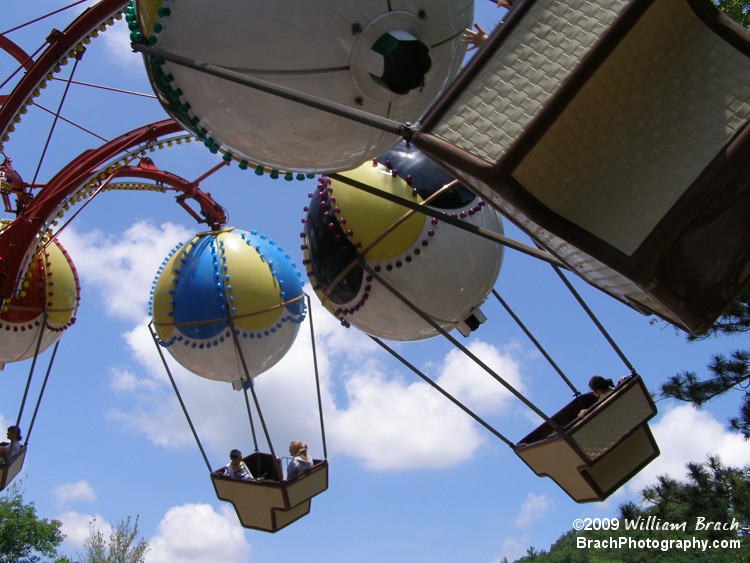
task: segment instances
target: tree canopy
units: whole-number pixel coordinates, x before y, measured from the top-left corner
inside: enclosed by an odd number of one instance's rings
[[[661,387],[661,395],[665,398],[671,398],[691,403],[699,407],[714,398],[731,390],[736,390],[743,394],[737,415],[729,418],[729,427],[743,435],[745,439],[750,439],[750,350],[735,350],[728,356],[721,354],[714,355],[707,366],[708,373],[702,377],[693,371],[683,371],[669,378]],[[701,339],[743,333],[750,330],[750,290],[746,290],[717,320]],[[750,2],[745,2],[744,5],[750,6]],[[689,337],[692,341],[697,338]]]
[[[745,27],[750,29],[750,3],[746,0],[714,0],[714,2],[720,10]]]
[[[148,549],[148,543],[144,538],[139,539],[138,515],[132,524],[129,516],[114,525],[108,541],[104,539],[102,532],[91,522],[89,535],[84,542],[84,551],[80,563],[143,563],[145,555]]]
[[[0,563],[34,563],[42,560],[41,555],[48,558],[57,557],[57,547],[64,541],[64,536],[60,530],[62,523],[57,520],[38,519],[33,501],[24,504],[19,484],[13,483],[0,497]]]
[[[725,467],[717,457],[709,457],[705,463],[688,463],[687,481],[679,481],[667,476],[660,476],[655,484],[647,487],[641,492],[643,505],[629,502],[619,506],[618,528],[583,531],[569,530],[553,544],[548,552],[529,548],[526,555],[515,561],[558,562],[582,563],[604,561],[636,562],[645,561],[717,562],[726,563],[750,561],[750,539],[747,534],[750,529],[750,465],[739,468]],[[621,547],[612,547],[610,542],[613,537],[619,540],[624,537],[628,541]],[[724,542],[727,547],[714,547],[713,541]],[[685,530],[672,526],[685,522]],[[728,541],[736,542],[731,546]]]

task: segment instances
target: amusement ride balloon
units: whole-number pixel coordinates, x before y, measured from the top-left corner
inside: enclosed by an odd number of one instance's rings
[[[75,316],[80,300],[80,286],[75,268],[68,254],[56,239],[49,240],[45,236],[29,264],[17,295],[5,303],[0,314],[0,362],[5,363],[19,361],[33,357],[37,349],[41,352],[56,342],[67,328],[75,322]],[[11,223],[3,220],[0,224],[0,230]]]
[[[308,275],[317,294],[327,309],[346,325],[351,324],[372,335],[394,340],[417,340],[435,336],[439,332],[363,269],[361,260],[444,330],[452,330],[473,315],[492,289],[499,273],[504,248],[497,243],[355,188],[342,181],[322,177],[307,209],[303,248]],[[378,189],[450,214],[469,223],[502,234],[502,225],[499,215],[460,183],[436,193],[453,181],[445,172],[417,151],[401,145],[377,159],[341,175]]]
[[[200,0],[134,0],[126,12],[134,43],[143,41],[163,51],[297,91],[402,123],[416,121],[460,68],[466,48],[461,41],[463,29],[472,24],[474,0],[433,0],[429,2],[369,0],[351,1],[293,0],[223,0],[211,2]],[[349,169],[393,147],[399,136],[172,62],[146,54],[145,63],[153,89],[169,115],[203,140],[212,151],[227,151],[243,165],[258,163],[271,169],[313,173]]]
[[[284,356],[295,340],[299,326],[305,316],[301,274],[284,250],[265,235],[228,228],[197,234],[193,239],[177,247],[164,262],[154,283],[151,306],[154,325],[159,341],[179,363],[194,373],[210,379],[237,382],[254,377],[270,368]]]

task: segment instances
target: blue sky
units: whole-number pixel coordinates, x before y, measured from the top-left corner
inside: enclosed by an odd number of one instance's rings
[[[62,520],[66,553],[77,554],[92,521],[102,529],[124,517],[139,515],[142,532],[151,544],[147,562],[285,561],[493,561],[521,556],[529,545],[545,549],[579,517],[613,516],[619,505],[663,473],[682,478],[685,463],[715,452],[732,465],[748,461],[748,445],[724,429],[735,403],[725,398],[703,410],[662,400],[652,429],[663,454],[604,503],[577,505],[549,480],[537,478],[510,449],[385,354],[358,329],[345,329],[312,298],[330,466],[330,490],[314,499],[311,514],[275,535],[242,529],[230,505],[217,500],[203,463],[147,331],[149,289],[161,262],[175,245],[204,230],[165,194],[108,192],[94,199],[59,237],[77,267],[83,289],[76,323],[64,335],[33,434],[22,480],[25,499],[35,502],[39,515]],[[580,389],[594,372],[616,377],[628,372],[547,265],[507,250],[496,288]],[[580,282],[575,284],[653,391],[669,376],[685,369],[702,370],[712,353],[742,346],[741,339],[686,343],[684,333],[632,310]],[[230,225],[271,235],[300,262],[301,218],[314,180],[288,182],[261,177],[233,166],[221,170],[200,185],[228,210]],[[434,377],[514,441],[536,426],[538,418],[442,339],[397,345],[398,351]],[[490,299],[483,308],[489,321],[465,341],[470,349],[550,414],[569,400],[569,390],[499,305]],[[305,324],[288,356],[256,381],[276,449],[296,438],[309,442],[313,455],[320,455],[309,332]],[[212,464],[219,467],[232,447],[252,450],[242,397],[227,384],[208,381],[175,367],[174,373]],[[107,139],[166,115],[153,98],[73,86],[61,114]],[[76,72],[76,80],[150,94],[141,58],[131,52],[122,21],[91,43]],[[52,119],[41,110],[30,109],[4,148],[25,181],[33,179]],[[67,124],[58,123],[37,178],[40,182],[100,140]],[[159,167],[192,180],[219,162],[203,147],[195,143],[150,154]],[[0,425],[15,422],[30,362],[8,364],[0,374]],[[10,38],[32,53],[53,28],[63,29],[77,8],[9,34]],[[4,7],[3,28],[8,29],[66,4],[50,0]],[[504,13],[486,1],[476,3],[476,20],[489,31]],[[51,110],[58,106],[60,85],[55,83],[35,101]],[[14,60],[0,52],[0,69],[4,78],[14,67]],[[509,235],[525,242],[523,235],[505,223]],[[50,355],[42,355],[35,387]]]

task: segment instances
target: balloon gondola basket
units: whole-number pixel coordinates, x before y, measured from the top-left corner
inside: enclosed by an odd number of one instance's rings
[[[18,452],[10,459],[0,464],[0,491],[4,490],[20,472],[22,470],[26,454],[27,448],[23,445]]]
[[[282,480],[279,474],[278,464],[271,454],[256,452],[244,458],[245,463],[254,475],[262,477],[253,481],[245,481],[217,475],[212,473],[211,478],[218,498],[231,503],[234,507],[241,524],[247,528],[274,533],[309,513],[311,506],[311,498],[328,489],[328,464],[326,460],[315,460],[311,470],[290,480]]]
[[[254,378],[274,366],[290,348],[305,317],[305,297],[296,267],[284,250],[265,235],[226,227],[217,231],[197,234],[189,243],[181,245],[165,260],[154,284],[152,307],[154,319],[148,328],[210,474],[217,498],[232,503],[243,527],[270,532],[276,532],[309,513],[312,497],[328,488],[328,466],[326,461],[317,461],[311,470],[299,478],[284,480],[255,388]],[[225,477],[214,473],[161,348],[166,348],[177,362],[194,373],[209,379],[231,383],[234,390],[243,392],[255,453],[243,458],[255,480],[241,480]],[[315,360],[312,320],[310,324],[315,381],[324,457],[325,443],[319,378]],[[270,453],[260,453],[251,403],[252,402]]]
[[[702,334],[750,282],[750,246],[732,242],[747,239],[750,220],[748,168],[750,149],[750,32],[717,10],[716,3],[703,0],[608,0],[595,3],[583,0],[519,0],[455,81],[422,118],[412,141],[415,147],[442,164],[574,271],[596,286],[642,312],[653,313],[692,334]]]
[[[562,428],[562,433],[557,431],[546,421],[515,445],[514,451],[537,475],[549,477],[577,502],[602,501],[660,454],[647,422],[657,413],[653,401],[640,377],[636,376],[621,384],[599,403],[591,393],[577,397],[550,419]],[[584,416],[578,417],[580,410],[589,409]]]

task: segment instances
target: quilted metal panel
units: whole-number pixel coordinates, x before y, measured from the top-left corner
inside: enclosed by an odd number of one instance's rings
[[[516,140],[627,3],[625,0],[592,1],[539,0],[535,2],[500,48],[445,115],[444,120],[431,132],[489,162],[496,162]]]

